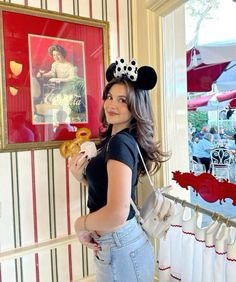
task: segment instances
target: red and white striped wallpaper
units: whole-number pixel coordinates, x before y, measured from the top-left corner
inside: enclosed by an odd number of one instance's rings
[[[58,149],[4,153],[0,153],[0,282],[56,282],[77,281],[81,278],[94,272],[91,253],[82,247],[75,239],[66,244],[60,244],[56,247],[50,248],[47,244],[58,239],[70,237],[74,233],[73,224],[76,217],[86,212],[86,188],[79,184],[68,172],[67,163],[60,155]],[[122,56],[127,60],[132,57],[132,0],[13,0],[11,1],[0,1],[33,7],[96,19],[109,21],[110,25],[109,42],[110,58],[112,62],[118,56]],[[23,247],[31,245],[35,247],[38,243],[41,249],[35,253],[31,250]],[[14,250],[22,250],[24,255],[16,257],[12,254]]]

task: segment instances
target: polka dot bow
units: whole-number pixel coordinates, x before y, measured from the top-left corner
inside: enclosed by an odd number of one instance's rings
[[[138,70],[137,65],[135,59],[132,59],[129,64],[126,64],[123,58],[117,58],[115,62],[116,68],[115,66],[114,77],[118,78],[126,76],[132,81],[136,81],[137,79],[138,74]]]

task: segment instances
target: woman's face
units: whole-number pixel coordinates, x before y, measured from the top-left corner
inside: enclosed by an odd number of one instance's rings
[[[58,51],[54,50],[52,54],[54,60],[59,62],[63,62],[64,60],[64,58],[62,54]]]
[[[128,110],[127,101],[127,96],[128,94],[125,85],[121,84],[114,84],[110,89],[110,90],[105,101],[104,102],[104,110],[106,118],[107,123],[113,125],[112,128],[112,132],[113,134],[119,131],[128,127],[132,118],[131,112]]]

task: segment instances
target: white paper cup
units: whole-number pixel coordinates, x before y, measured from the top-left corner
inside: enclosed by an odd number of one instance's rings
[[[81,151],[82,152],[83,150],[86,154],[87,156],[88,154],[88,159],[92,159],[91,158],[96,156],[97,154],[97,149],[95,143],[91,141],[87,141],[85,142],[80,145]]]

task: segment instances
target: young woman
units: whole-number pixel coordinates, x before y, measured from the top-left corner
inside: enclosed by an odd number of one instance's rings
[[[101,139],[97,156],[88,161],[86,154],[81,153],[70,160],[70,169],[74,176],[80,181],[86,180],[89,188],[88,207],[90,211],[88,215],[79,217],[75,223],[75,230],[81,243],[94,250],[97,282],[126,281],[142,281],[149,282],[153,281],[154,263],[153,249],[145,233],[137,222],[134,211],[130,204],[131,197],[135,202],[136,187],[140,176],[145,174],[145,170],[142,164],[137,148],[137,143],[141,151],[148,170],[155,172],[160,168],[161,163],[165,160],[167,155],[161,152],[159,144],[154,142],[153,137],[154,124],[150,99],[147,91],[155,86],[157,78],[154,69],[146,66],[137,69],[135,61],[131,61],[130,65],[126,66],[123,59],[117,59],[116,64],[112,64],[108,69],[106,75],[108,82],[103,93],[103,106],[101,112],[101,120],[103,127],[101,131]],[[81,173],[85,167],[85,178],[81,178]]]

